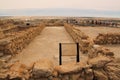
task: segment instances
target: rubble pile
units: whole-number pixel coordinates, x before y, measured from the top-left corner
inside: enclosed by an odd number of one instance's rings
[[[114,58],[114,52],[113,52],[109,49],[105,47],[103,47],[99,45],[93,45],[92,49],[89,50],[88,56],[89,58],[93,58],[101,55],[104,56]]]
[[[106,44],[120,44],[120,33],[111,33],[103,34],[105,33],[101,33],[95,38],[94,42],[97,44],[103,45]]]
[[[26,66],[25,64],[21,64],[20,62],[16,62],[12,63],[8,63],[10,64],[6,63],[2,64],[4,66],[0,67],[0,80],[29,80],[30,74],[31,70],[30,72],[31,68],[31,67]]]
[[[21,64],[20,62],[16,62],[9,64],[4,64],[4,66],[0,67],[0,80],[119,80],[120,74],[120,59],[109,58],[105,56],[99,56],[88,60],[84,62],[73,63],[69,63],[64,65],[58,66],[54,66],[52,61],[46,59],[40,60],[37,61],[30,66],[26,66],[25,64]]]
[[[82,63],[82,62],[74,64],[68,64],[56,67],[55,70],[56,71],[58,72],[58,80],[60,79],[62,80],[66,79],[64,80],[119,80],[120,74],[118,74],[120,71],[120,65],[119,65],[120,63],[116,62],[116,60],[113,60],[109,58],[102,56],[98,56],[100,57],[93,58],[89,60],[86,62]]]

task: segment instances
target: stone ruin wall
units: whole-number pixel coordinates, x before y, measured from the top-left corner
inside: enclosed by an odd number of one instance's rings
[[[6,36],[4,38],[0,40],[0,51],[3,55],[4,53],[3,57],[4,55],[8,54],[9,55],[14,55],[18,53],[31,42],[31,40],[35,38],[39,33],[40,35],[40,33],[43,29],[45,27],[42,23],[41,25],[39,25],[35,27],[26,28],[22,28],[22,30],[18,28],[18,30],[16,31],[10,31],[8,30],[10,29],[6,30],[10,32],[3,35]]]
[[[4,34],[0,28],[0,39],[4,38]]]
[[[114,53],[112,52],[108,49],[104,47],[102,47],[98,45],[96,45],[92,39],[85,34],[80,30],[75,28],[74,26],[69,24],[65,24],[65,28],[68,33],[72,36],[73,40],[77,43],[79,43],[80,49],[83,54],[86,53],[88,53],[89,57],[92,56],[90,57],[97,56],[99,53],[100,52],[104,55],[108,56],[112,56],[110,57],[114,56]],[[93,54],[94,52],[94,56]]]
[[[45,23],[45,26],[50,26],[48,27],[53,26],[51,27],[56,26],[64,26],[64,24],[65,20],[63,19],[47,19],[42,21]]]
[[[21,64],[20,62],[8,63],[10,64],[5,63],[2,61],[0,61],[0,69],[0,80],[119,80],[120,76],[120,59],[115,59],[114,56],[113,52],[111,52],[107,49],[103,48],[98,45],[95,45],[91,39],[82,32],[79,30],[78,30],[71,25],[69,24],[65,24],[65,28],[68,32],[73,38],[76,41],[74,42],[79,42],[81,46],[80,45],[80,49],[81,47],[85,48],[87,51],[88,56],[88,60],[86,61],[75,63],[67,64],[59,66],[54,66],[53,62],[47,59],[41,60],[39,60],[35,62],[29,66],[24,65],[26,64]],[[84,48],[82,51],[84,54]],[[86,46],[87,48],[87,49],[84,47]]]
[[[74,27],[72,26],[74,25],[66,24],[65,23],[65,28],[66,30],[71,36],[76,43],[79,43],[80,49],[82,52],[83,53],[87,53],[90,48],[91,48],[93,44],[92,40],[90,40],[90,38],[82,32]]]
[[[72,20],[68,20],[68,22],[75,25],[84,26],[100,26],[113,27],[119,27],[120,26],[119,21],[120,20],[111,20],[113,21],[109,20],[105,20],[93,19],[79,19],[81,20],[77,19],[70,19]]]
[[[71,64],[68,64],[60,66],[54,66],[50,60],[40,60],[34,63],[34,65],[29,66],[29,67],[25,65],[18,62],[16,62],[13,64],[9,64],[8,66],[4,66],[4,69],[1,70],[0,79],[3,80],[119,80],[120,74],[119,76],[120,69],[119,71],[120,64],[119,66],[119,61],[110,59],[106,57],[100,56],[102,57],[98,57],[88,60],[87,62],[83,62]]]
[[[4,34],[14,31],[12,30],[16,28],[13,24],[9,23],[7,23],[3,25],[0,25],[0,39],[2,39],[6,37],[6,35]]]
[[[109,44],[120,44],[120,33],[105,33],[107,34],[103,33],[100,33],[94,40],[95,43],[98,44],[102,45]]]
[[[99,56],[88,60],[84,62],[75,63],[67,64],[59,66],[54,66],[52,62],[51,61],[46,59],[47,60],[41,59],[43,60],[39,60],[29,66],[24,65],[26,64],[22,64],[19,62],[15,62],[10,64],[10,63],[6,65],[5,63],[0,62],[1,66],[0,64],[0,80],[119,80],[120,74],[120,60],[117,60],[113,59],[103,56]]]

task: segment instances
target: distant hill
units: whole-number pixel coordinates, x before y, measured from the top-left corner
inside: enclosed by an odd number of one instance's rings
[[[77,9],[66,9],[62,8],[64,9],[60,8],[55,8],[57,9],[1,9],[0,12],[0,16],[72,16],[87,17],[113,17],[120,18],[120,11],[107,11],[93,10],[89,10],[85,9],[87,10]]]

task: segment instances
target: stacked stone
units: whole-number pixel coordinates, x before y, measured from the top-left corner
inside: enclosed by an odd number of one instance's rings
[[[29,80],[30,75],[30,71],[32,68],[30,65],[29,67],[24,64],[23,64],[19,62],[15,62],[13,63],[8,63],[10,64],[6,63],[2,64],[3,66],[0,67],[0,80]]]
[[[7,24],[6,24],[1,27],[4,34],[11,33],[11,32],[15,32],[17,29],[17,27],[11,23]]]
[[[72,37],[75,42],[79,43],[81,53],[82,52],[83,53],[87,53],[89,58],[93,58],[98,56],[101,55],[113,58],[114,57],[114,53],[108,49],[104,47],[98,46],[100,45],[95,45],[92,39],[90,38],[82,32],[74,27],[72,26],[74,25],[66,24],[65,23],[65,27],[67,31]]]
[[[1,66],[0,67],[0,80],[53,80],[53,73],[54,67],[53,62],[47,59],[42,59],[40,60],[39,60],[35,62],[28,66],[26,66],[26,65],[19,62],[20,61],[9,63],[10,64],[6,63],[0,61],[0,65],[3,65]]]
[[[59,66],[54,66],[52,61],[51,61],[47,59],[42,59],[37,61],[30,66],[25,66],[27,65],[22,64],[19,62],[15,62],[11,64],[6,64],[2,61],[0,61],[0,80],[119,80],[120,76],[120,59],[110,58],[114,56],[113,52],[110,52],[110,50],[102,47],[93,43],[89,47],[91,48],[89,49],[88,50],[89,54],[88,58],[89,56],[88,60],[84,61],[85,62],[71,63]],[[82,47],[86,47],[90,44],[89,43],[87,40],[91,41],[90,40],[90,39],[83,36],[82,38],[81,36],[81,32],[79,31],[76,33],[77,30],[73,27],[69,25],[67,26],[65,26],[67,31],[68,31],[70,35],[74,38],[75,41],[81,43]],[[79,39],[82,40],[83,43],[80,42]],[[77,33],[77,37],[73,37],[76,35]]]
[[[40,35],[40,33],[44,27],[43,24],[42,26],[34,27],[29,28],[21,31],[12,33],[11,36],[0,40],[0,51],[4,53],[5,54],[7,54],[14,55],[18,53],[26,46],[30,43],[33,38],[34,40],[34,36],[35,38],[39,33]]]
[[[105,56],[110,58],[114,58],[114,51],[113,53],[110,49],[97,45],[94,44],[92,48],[93,49],[89,49],[88,58],[94,58],[98,56],[102,56],[100,55]]]
[[[88,53],[88,50],[92,48],[93,42],[89,37],[79,30],[73,27],[73,25],[65,24],[65,26],[64,24],[65,28],[67,31],[71,36],[76,43],[79,43],[80,49],[82,52],[83,53]]]
[[[104,45],[105,44],[120,44],[120,33],[108,33],[106,34],[100,33],[96,38],[94,41],[96,44]]]
[[[2,39],[10,36],[8,35],[14,32],[18,31],[18,28],[14,25],[12,24],[14,23],[5,23],[1,26],[0,27],[0,39]]]
[[[56,80],[62,79],[60,80],[119,80],[120,74],[119,75],[120,70],[120,66],[119,64],[120,64],[117,60],[113,60],[109,58],[102,56],[101,56],[94,58],[90,59],[86,62],[82,62],[74,64],[68,64],[60,66],[55,67],[55,71],[56,71],[58,78],[57,76]]]
[[[42,59],[37,61],[31,65],[29,66],[24,65],[26,64],[21,64],[20,62],[16,62],[9,64],[5,64],[0,62],[3,66],[0,66],[0,80],[119,80],[120,76],[120,60],[118,59],[113,59],[103,56],[97,56],[97,57],[90,59],[87,60],[87,61],[75,63],[69,63],[64,65],[58,66],[54,66],[52,61],[46,59]]]
[[[80,22],[78,19],[77,21],[77,25],[84,26],[100,26],[113,27],[118,27],[119,23],[116,21],[105,20],[95,19],[84,19],[82,20],[81,18]],[[70,22],[75,25],[76,25],[76,23],[75,22]]]
[[[54,65],[52,61],[47,59],[42,59],[40,60],[39,60],[35,62],[32,70],[32,74],[31,79],[34,80],[40,80],[38,79],[43,80],[53,80],[53,75]]]
[[[0,29],[0,39],[4,38],[5,36],[1,28]]]

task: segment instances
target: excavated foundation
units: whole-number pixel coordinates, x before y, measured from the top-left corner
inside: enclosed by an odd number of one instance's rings
[[[87,60],[76,63],[69,63],[64,65],[58,66],[54,65],[52,61],[48,59],[41,59],[37,61],[36,61],[30,65],[29,66],[21,63],[18,61],[13,62],[11,63],[7,63],[4,61],[0,60],[0,80],[119,80],[120,76],[120,59],[118,59],[114,58],[114,52],[113,52],[106,48],[95,44],[93,39],[92,39],[81,31],[81,30],[75,28],[73,25],[69,24],[64,24],[64,26],[66,30],[70,35],[76,43],[79,43],[81,54],[87,54],[85,55],[89,58]],[[33,27],[35,28],[31,28],[24,30],[21,34],[19,33],[18,32],[17,36],[20,35],[19,37],[14,37],[15,40],[10,39],[9,44],[16,45],[14,48],[14,45],[13,48],[9,45],[9,46],[7,45],[10,48],[2,48],[5,49],[12,51],[11,49],[17,49],[21,47],[20,45],[22,45],[22,47],[24,47],[23,44],[27,42],[29,43],[38,33],[39,32],[44,28],[42,27]],[[9,52],[9,54],[16,54],[16,52]],[[5,46],[6,44],[6,43],[4,44]],[[22,34],[25,33],[24,35]]]

